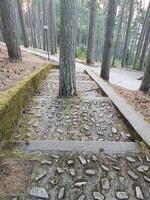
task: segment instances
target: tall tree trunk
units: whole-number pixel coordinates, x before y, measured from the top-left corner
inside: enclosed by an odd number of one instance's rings
[[[140,37],[138,41],[137,49],[134,61],[134,67],[136,67],[137,62],[140,55],[142,45],[145,35],[147,27],[147,24],[150,17],[150,2],[146,13],[146,15],[144,21],[144,22],[141,32]]]
[[[88,41],[87,56],[87,63],[92,64],[95,62],[95,44],[96,28],[96,0],[91,0],[90,18],[90,23],[89,30]]]
[[[55,19],[54,4],[54,0],[49,0],[49,16],[50,14],[49,18],[49,22],[50,36],[50,41],[51,53],[53,56],[56,52],[56,38],[55,33],[56,35],[56,31],[55,28],[56,30]]]
[[[17,0],[19,13],[21,26],[22,30],[22,32],[24,44],[25,47],[29,47],[29,42],[26,30],[24,17],[23,14],[22,8],[22,4],[21,0]]]
[[[0,15],[0,41],[3,41],[4,43],[4,35],[2,22],[1,17],[1,13]]]
[[[60,65],[59,84],[59,96],[71,96],[76,95],[76,87],[75,68],[75,57],[76,37],[76,0],[62,0],[60,1],[61,9],[61,25],[60,52]]]
[[[147,25],[148,25],[145,38],[143,47],[141,56],[140,61],[140,68],[141,70],[143,66],[146,53],[146,51],[147,51],[150,39],[150,18],[149,21]]]
[[[146,68],[143,80],[142,81],[140,88],[140,90],[145,92],[150,90],[150,48],[149,48],[147,61]]]
[[[129,15],[127,29],[125,39],[124,47],[122,60],[121,67],[124,67],[126,64],[126,68],[128,64],[128,58],[127,60],[128,56],[128,50],[129,40],[129,36],[131,25],[133,15],[134,7],[134,0],[131,0],[130,7]]]
[[[47,0],[43,0],[43,50],[47,50],[46,46],[47,48],[47,45],[46,44],[47,40],[46,36],[46,32],[44,28],[45,24],[47,26],[48,25],[47,20]]]
[[[119,24],[117,35],[115,46],[115,50],[113,59],[112,66],[116,65],[115,64],[116,55],[117,51],[118,42],[120,34],[122,27],[124,12],[125,7],[126,3],[126,0],[124,0],[124,2],[121,9],[121,14]]]
[[[106,25],[105,35],[105,39],[103,53],[102,64],[101,71],[101,75],[100,75],[103,79],[108,80],[109,80],[109,76],[111,61],[111,53],[113,40],[113,36],[115,24],[115,20],[117,9],[117,0],[109,0],[108,11]]]
[[[5,36],[5,40],[8,52],[9,58],[15,60],[21,59],[21,52],[16,35],[15,28],[14,30],[15,18],[14,13],[12,7],[12,2],[9,0],[1,0],[0,3],[0,10],[1,16],[3,27],[4,34]]]

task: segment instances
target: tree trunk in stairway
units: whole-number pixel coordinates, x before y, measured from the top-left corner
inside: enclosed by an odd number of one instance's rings
[[[60,1],[61,9],[61,29],[60,36],[61,34],[60,41],[60,65],[59,84],[59,96],[72,96],[76,95],[76,87],[75,68],[75,57],[76,37],[76,0],[62,0]]]
[[[14,29],[15,19],[15,18],[12,6],[12,2],[9,0],[1,0],[0,3],[0,10],[2,22],[4,35],[5,35],[5,42],[7,47],[8,53],[10,59],[15,60],[21,59],[21,51],[19,46],[17,37],[16,36],[16,30]]]
[[[111,61],[111,53],[113,40],[113,36],[115,24],[115,20],[117,9],[117,0],[109,0],[108,11],[106,24],[105,39],[103,53],[102,63],[101,72],[101,78],[106,79],[104,80],[109,80],[109,76]]]
[[[96,28],[96,0],[91,0],[91,4],[90,17],[90,23],[89,30],[88,41],[87,56],[87,63],[89,64],[93,64],[95,61],[95,44]]]

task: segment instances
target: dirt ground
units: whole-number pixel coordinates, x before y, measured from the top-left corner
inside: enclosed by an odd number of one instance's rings
[[[145,94],[140,91],[134,91],[128,90],[124,88],[117,86],[112,85],[112,86],[119,94],[125,98],[127,102],[135,108],[135,110],[139,112],[144,116],[145,120],[149,122],[150,124],[150,92],[149,94]]]
[[[8,58],[6,47],[4,45],[0,44],[0,91],[4,91],[12,87],[17,83],[15,82],[22,80],[25,76],[30,75],[32,71],[38,69],[42,68],[43,65],[47,63],[46,62],[35,56],[30,54],[23,51],[22,52],[22,61],[14,62],[10,62]]]
[[[29,161],[25,161],[9,160],[0,160],[0,196],[2,196],[6,194],[9,195],[13,195],[11,194],[17,195],[25,191],[27,185],[32,171],[33,165],[33,163]]]

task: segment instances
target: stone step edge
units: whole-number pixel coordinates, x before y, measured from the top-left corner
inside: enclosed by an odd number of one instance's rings
[[[35,140],[37,141],[33,141],[28,144],[25,143],[27,142],[21,141],[17,142],[17,150],[20,150],[26,152],[40,152],[38,151],[46,152],[51,151],[78,152],[90,152],[97,153],[101,151],[103,152],[111,155],[116,154],[138,153],[141,152],[141,146],[136,142],[125,142],[105,141],[100,141],[102,142],[96,141],[67,141],[49,140]]]
[[[127,103],[124,98],[118,95],[108,83],[99,77],[91,70],[85,70],[85,71],[99,86],[104,92],[112,101],[113,103],[124,117],[127,121],[132,127],[136,132],[140,139],[141,138],[150,148],[150,125],[145,121],[143,116],[141,114],[134,110],[134,108]]]

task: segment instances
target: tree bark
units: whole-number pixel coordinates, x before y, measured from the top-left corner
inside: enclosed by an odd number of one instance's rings
[[[47,25],[48,25],[47,20],[47,0],[43,0],[43,50],[47,50],[46,46],[47,48],[46,41],[47,43],[46,35],[46,31],[44,30],[44,26]]]
[[[147,62],[146,68],[143,80],[142,81],[140,88],[140,91],[142,91],[146,92],[150,90],[150,49],[149,47]]]
[[[21,0],[17,0],[19,13],[21,26],[22,30],[23,39],[24,43],[24,47],[29,47],[29,42],[26,29],[25,24],[25,22],[22,9],[22,4]]]
[[[9,0],[1,0],[0,3],[0,10],[1,16],[3,27],[3,29],[5,37],[5,42],[7,47],[8,53],[10,59],[15,60],[21,59],[21,52],[16,35],[15,28],[14,30],[15,18],[14,13],[12,7],[12,2]]]
[[[102,63],[101,72],[101,78],[106,79],[104,80],[109,80],[109,76],[111,61],[111,53],[113,40],[113,36],[115,24],[115,20],[117,9],[117,0],[109,0],[108,11],[106,25],[105,35],[105,39],[103,53]]]
[[[147,26],[148,20],[150,17],[150,2],[146,13],[146,15],[144,21],[144,22],[141,32],[140,37],[138,41],[137,49],[134,61],[134,67],[136,67],[137,61],[140,55],[142,45],[145,35]]]
[[[115,50],[113,59],[112,66],[116,65],[115,64],[115,62],[117,51],[118,42],[120,34],[122,27],[124,12],[125,7],[126,3],[126,0],[124,0],[124,2],[121,9],[121,14],[119,24],[117,35],[115,46]]]
[[[60,65],[59,84],[59,96],[72,96],[76,95],[76,87],[75,68],[75,58],[76,38],[76,0],[62,0],[60,1],[61,9],[61,19],[60,46]]]
[[[134,0],[131,0],[130,7],[129,15],[127,29],[125,39],[124,47],[122,59],[121,67],[124,67],[126,64],[126,68],[128,64],[128,58],[127,60],[128,56],[127,58],[128,54],[128,50],[129,40],[129,36],[131,25],[133,15],[134,9]]]
[[[55,19],[54,4],[54,0],[49,0],[49,16],[50,14],[49,18],[49,22],[50,36],[50,41],[51,53],[53,56],[56,52],[56,35],[55,37],[56,31]]]
[[[90,64],[94,64],[95,60],[95,44],[96,28],[96,0],[91,0],[90,18],[90,23],[89,30],[88,41],[87,56],[87,63]]]
[[[146,53],[146,51],[147,51],[150,39],[150,18],[149,21],[147,25],[148,25],[146,33],[143,47],[141,56],[140,61],[140,68],[141,70],[143,66]]]

